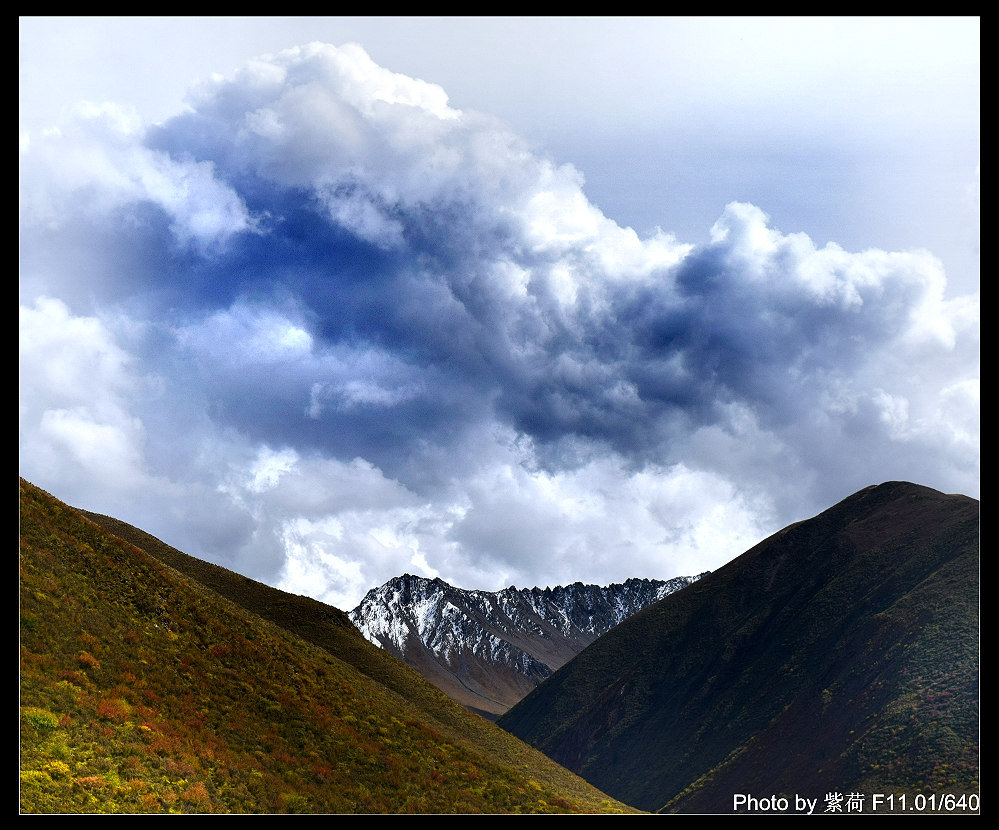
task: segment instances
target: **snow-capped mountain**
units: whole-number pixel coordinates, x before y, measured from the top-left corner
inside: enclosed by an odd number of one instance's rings
[[[366,638],[411,665],[453,698],[486,716],[497,717],[602,634],[636,612],[695,581],[700,576],[678,577],[668,580],[632,579],[608,586],[575,584],[550,588],[517,589],[513,586],[497,592],[458,589],[439,579],[430,579],[406,574],[370,591],[348,616]]]

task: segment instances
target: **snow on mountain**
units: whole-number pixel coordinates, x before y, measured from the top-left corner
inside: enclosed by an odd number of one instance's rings
[[[629,616],[695,581],[699,576],[674,578],[669,580],[632,579],[608,586],[575,584],[550,588],[518,589],[514,586],[495,592],[457,589],[440,580],[406,574],[370,591],[349,615],[352,621],[367,639],[408,663],[459,702],[490,717],[497,717],[589,644]]]

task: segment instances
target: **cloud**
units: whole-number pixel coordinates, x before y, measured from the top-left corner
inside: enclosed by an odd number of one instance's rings
[[[165,153],[144,147],[140,141],[145,130],[137,113],[112,104],[95,105],[87,102],[79,104],[68,123],[36,139],[22,139],[21,163],[21,209],[34,224],[43,223],[51,229],[75,218],[86,218],[97,223],[112,221],[137,203],[156,207],[163,213],[178,244],[210,247],[250,228],[252,222],[239,196],[215,177],[213,164],[183,157],[172,158]]]
[[[78,484],[94,476],[100,481],[117,482],[114,486],[126,488],[145,485],[142,445],[145,437],[142,422],[132,416],[129,399],[132,389],[142,386],[142,379],[135,376],[132,358],[120,348],[99,320],[72,316],[65,304],[55,298],[41,297],[31,306],[20,309],[20,432],[22,459],[29,459],[35,469],[52,471]]]
[[[409,569],[481,588],[676,575],[718,566],[782,525],[804,517],[871,483],[899,477],[978,495],[978,296],[948,297],[942,264],[929,252],[849,251],[775,228],[761,208],[737,201],[726,206],[703,245],[686,244],[661,231],[642,237],[605,217],[587,198],[582,173],[541,154],[492,117],[452,107],[442,88],[379,68],[359,47],[312,44],[252,62],[229,78],[215,78],[191,94],[189,110],[154,126],[115,106],[83,107],[55,132],[22,142],[21,472],[66,499],[94,498],[186,550],[302,593],[349,605],[375,584]],[[101,483],[89,495],[80,485],[86,476]]]

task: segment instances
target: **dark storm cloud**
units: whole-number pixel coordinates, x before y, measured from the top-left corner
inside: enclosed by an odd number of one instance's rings
[[[262,60],[199,91],[189,111],[150,129],[112,107],[83,109],[69,126],[29,147],[22,165],[22,365],[37,368],[91,353],[112,356],[90,390],[66,386],[44,371],[22,388],[23,458],[52,478],[79,481],[98,460],[134,487],[178,506],[197,498],[202,508],[185,513],[191,534],[221,558],[294,585],[318,582],[332,596],[349,595],[409,567],[462,580],[555,580],[584,560],[595,575],[610,572],[626,541],[635,569],[662,558],[694,563],[697,551],[718,551],[875,481],[904,476],[956,491],[977,480],[977,298],[945,299],[941,265],[927,253],[849,252],[775,229],[754,205],[730,203],[702,246],[683,245],[662,233],[642,239],[607,219],[585,197],[579,172],[538,155],[492,118],[451,108],[442,89],[376,67],[360,48],[312,45]],[[209,524],[214,504],[229,533]],[[73,447],[61,474],[58,447]]]

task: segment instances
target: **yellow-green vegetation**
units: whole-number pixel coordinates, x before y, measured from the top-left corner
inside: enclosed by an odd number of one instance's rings
[[[488,722],[451,703],[409,669],[381,653],[330,613],[332,622],[309,641],[206,587],[110,533],[30,484],[22,481],[20,566],[21,726],[20,802],[21,812],[161,813],[423,812],[427,813],[632,812]]]

